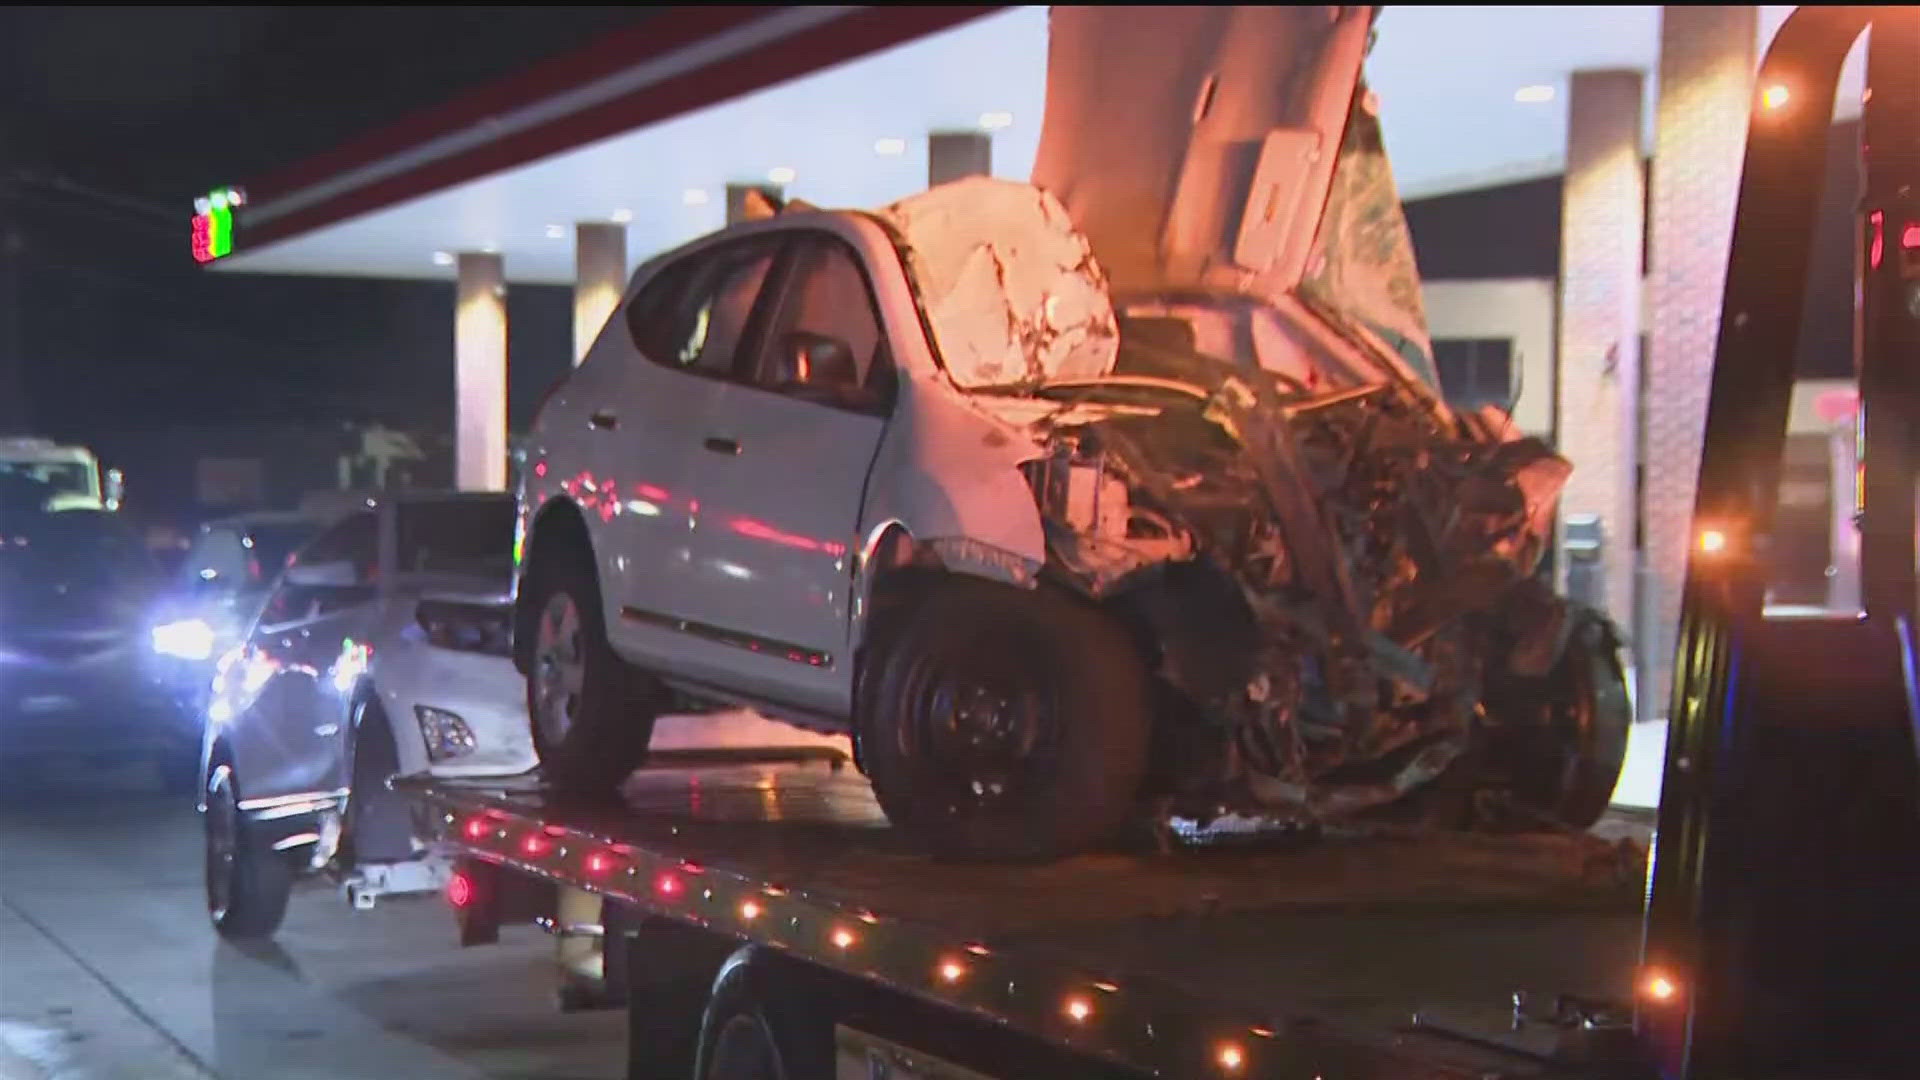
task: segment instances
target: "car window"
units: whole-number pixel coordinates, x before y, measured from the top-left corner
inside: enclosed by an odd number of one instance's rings
[[[866,275],[853,248],[836,238],[818,233],[795,244],[785,286],[760,344],[751,378],[763,388],[824,403],[855,407],[879,403],[892,370],[883,332]]]
[[[259,626],[276,626],[323,617],[374,600],[377,594],[375,586],[369,585],[337,587],[331,586],[297,586],[283,582],[268,599],[258,619]]]
[[[371,579],[378,569],[378,518],[373,512],[360,512],[346,519],[324,532],[294,557],[300,562],[311,565],[345,561],[352,563],[363,579]]]
[[[778,241],[772,238],[755,238],[701,251],[659,271],[628,307],[628,321],[635,345],[648,359],[668,367],[722,377],[734,374],[736,358],[748,321],[774,259]]]
[[[221,527],[205,530],[193,544],[178,572],[178,581],[181,586],[191,589],[216,585],[227,586],[239,584],[247,579],[247,561],[239,534],[233,529]]]
[[[318,616],[318,589],[282,584],[271,595],[259,616],[258,623],[262,626],[274,626],[303,620]]]
[[[273,626],[319,617],[372,600],[378,595],[375,581],[378,566],[379,522],[374,512],[361,512],[345,519],[325,531],[287,560],[289,565],[296,563],[312,566],[345,561],[353,564],[361,583],[349,586],[294,585],[284,581],[279,582],[263,607],[257,623],[262,626]]]
[[[632,341],[641,354],[657,363],[666,364],[683,340],[677,315],[688,285],[693,259],[684,259],[656,271],[628,305],[625,313]]]
[[[86,495],[93,492],[92,466],[79,462],[0,461],[0,474],[48,485],[55,493]]]
[[[512,570],[512,549],[515,520],[515,503],[512,497],[408,501],[398,506],[397,569],[400,573],[437,573],[494,576],[509,580]]]
[[[295,523],[251,526],[239,541],[247,556],[250,585],[257,586],[271,580],[285,565],[290,555],[319,532],[319,523]]]

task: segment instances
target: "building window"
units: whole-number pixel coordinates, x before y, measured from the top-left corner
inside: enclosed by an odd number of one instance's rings
[[[1510,407],[1513,394],[1512,367],[1513,341],[1507,338],[1477,338],[1473,339],[1442,339],[1433,341],[1433,353],[1443,394],[1447,402],[1456,408],[1472,410],[1488,404],[1503,408]]]

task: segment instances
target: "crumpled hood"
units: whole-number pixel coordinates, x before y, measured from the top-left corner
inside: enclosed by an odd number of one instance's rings
[[[1411,241],[1380,137],[1376,104],[1359,77],[1374,13],[1368,6],[1055,7],[1051,10],[1045,116],[1032,181],[1059,199],[1105,266],[1118,301],[1170,295],[1300,296],[1334,319],[1373,333],[1430,385],[1435,382]]]
[[[939,186],[886,207],[877,214],[899,234],[918,287],[940,359],[950,379],[962,389],[1033,384],[1052,380],[1100,377],[1113,369],[1119,340],[1105,275],[1059,200],[1029,185],[977,176]]]

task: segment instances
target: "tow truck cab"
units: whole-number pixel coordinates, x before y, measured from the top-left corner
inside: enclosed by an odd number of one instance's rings
[[[1664,781],[1647,913],[1641,1034],[1667,1076],[1911,1076],[1911,1020],[1920,1010],[1920,923],[1910,915],[1920,876],[1920,704],[1916,696],[1916,436],[1920,434],[1920,68],[1920,7],[1801,8],[1783,25],[1759,73],[1722,310],[1694,519],[1696,532],[1683,601]],[[1860,456],[1861,602],[1858,610],[1813,617],[1769,618],[1763,612],[1766,555],[1775,512],[1822,161],[1842,60],[1866,33],[1868,88],[1862,106],[1856,353],[1864,452]]]

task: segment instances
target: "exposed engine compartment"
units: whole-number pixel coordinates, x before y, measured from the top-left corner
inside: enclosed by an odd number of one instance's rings
[[[1571,467],[1537,439],[1506,437],[1499,415],[1454,416],[1418,385],[1384,380],[1314,389],[1244,357],[1231,360],[1202,353],[1183,319],[1160,316],[1122,320],[1119,361],[1111,377],[1042,388],[1055,409],[1029,422],[1047,452],[1025,468],[1047,528],[1052,571],[1068,585],[1124,612],[1141,633],[1183,731],[1169,742],[1168,793],[1192,813],[1240,802],[1330,820],[1389,803],[1437,779],[1476,745],[1475,732],[1514,718],[1486,714],[1488,680],[1543,676],[1561,659],[1571,624],[1565,604],[1532,578],[1550,535],[1554,499]]]
[[[1601,614],[1572,608],[1537,577],[1570,464],[1492,405],[1459,415],[1439,392],[1411,240],[1362,70],[1374,8],[1056,8],[1051,15],[1047,112],[1031,186],[976,179],[945,185],[885,209],[954,390],[1037,446],[1024,471],[1046,531],[1047,576],[1116,613],[1132,628],[1162,692],[1155,786],[1180,812],[1200,816],[1249,805],[1325,821],[1399,803],[1422,789],[1484,807],[1492,791],[1531,817],[1583,829],[1603,812],[1621,761],[1630,709],[1614,631]]]

